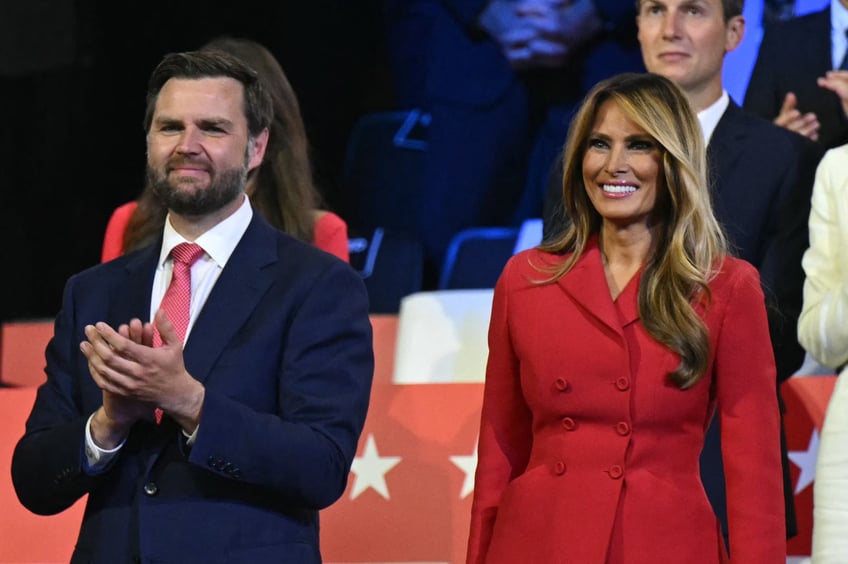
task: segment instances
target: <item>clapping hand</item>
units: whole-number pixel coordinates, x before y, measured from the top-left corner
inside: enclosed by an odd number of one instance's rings
[[[160,310],[153,320],[163,339],[162,347],[152,348],[153,326],[135,319],[115,330],[104,322],[86,326],[85,331],[87,339],[79,345],[87,359],[92,377],[103,393],[103,407],[95,415],[92,425],[92,434],[97,444],[109,448],[122,440],[134,423],[140,420],[152,420],[157,405],[176,419],[183,428],[191,430],[196,427],[204,394],[203,386],[186,371],[183,360],[182,343],[164,312]]]
[[[818,140],[818,132],[820,128],[820,124],[815,113],[810,112],[802,114],[797,108],[797,98],[794,93],[788,92],[781,107],[779,115],[773,120],[775,124],[805,136],[814,141]]]
[[[818,78],[817,82],[820,87],[825,88],[835,93],[840,98],[844,112],[848,117],[848,71],[842,70],[833,70],[827,72],[825,76]]]

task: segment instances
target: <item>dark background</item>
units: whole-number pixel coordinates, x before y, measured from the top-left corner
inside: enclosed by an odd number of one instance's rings
[[[152,1],[142,3],[93,0],[27,0],[0,5],[0,180],[4,287],[0,321],[54,316],[60,307],[62,287],[69,276],[98,262],[103,232],[112,209],[137,196],[143,183],[145,148],[142,122],[146,81],[154,66],[166,52],[194,49],[222,33],[256,39],[271,49],[280,61],[298,95],[313,150],[312,155],[318,183],[330,209],[341,212],[340,167],[350,129],[360,115],[393,107],[379,0],[337,0],[204,2]]]

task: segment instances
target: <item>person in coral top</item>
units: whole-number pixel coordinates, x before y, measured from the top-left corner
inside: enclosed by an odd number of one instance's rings
[[[279,63],[268,49],[253,40],[230,37],[219,37],[206,44],[203,48],[226,52],[245,62],[257,72],[272,97],[274,114],[271,126],[269,143],[262,165],[250,173],[246,190],[253,206],[270,224],[349,263],[347,223],[335,213],[320,209],[321,197],[314,184],[308,153],[308,142],[296,95]],[[106,227],[100,261],[105,262],[151,242],[162,230],[166,211],[147,186],[138,200],[126,203],[114,210]]]
[[[780,453],[780,418],[764,296],[755,267],[729,255],[726,239],[711,207],[704,142],[696,115],[678,85],[657,74],[623,74],[601,82],[591,91],[572,124],[564,154],[563,197],[570,224],[564,233],[550,242],[510,258],[494,291],[467,560],[468,564],[563,563],[574,564],[736,563],[782,564],[786,563],[784,502]],[[721,422],[730,533],[729,551],[701,481],[698,463],[707,428],[714,412]]]

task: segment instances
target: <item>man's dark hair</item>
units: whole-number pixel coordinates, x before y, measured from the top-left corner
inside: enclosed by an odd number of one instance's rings
[[[224,52],[212,50],[203,50],[167,54],[154,70],[148,82],[144,123],[144,131],[149,131],[152,121],[154,107],[162,87],[170,79],[232,78],[241,83],[244,89],[244,111],[250,135],[255,137],[270,126],[273,114],[271,97],[264,87],[256,72],[238,59]]]

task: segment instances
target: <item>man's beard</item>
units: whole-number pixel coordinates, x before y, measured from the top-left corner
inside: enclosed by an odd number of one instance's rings
[[[154,193],[161,203],[169,210],[179,215],[194,216],[206,215],[218,211],[235,200],[244,190],[248,171],[246,166],[223,170],[212,176],[209,186],[204,189],[196,189],[185,190],[171,184],[167,177],[160,174],[148,165],[147,170],[148,180]]]

